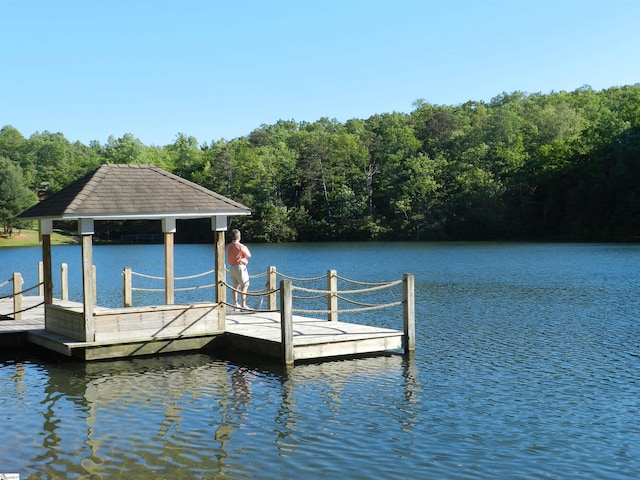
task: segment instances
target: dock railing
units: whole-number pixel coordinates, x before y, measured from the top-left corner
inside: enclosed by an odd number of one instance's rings
[[[413,288],[413,276],[407,273],[403,280],[384,282],[362,282],[339,276],[336,270],[328,270],[326,275],[304,278],[290,276],[277,271],[276,266],[269,266],[265,272],[249,276],[251,284],[262,283],[255,281],[264,277],[264,288],[246,291],[246,296],[256,298],[252,311],[272,312],[282,310],[278,303],[281,298],[282,281],[289,281],[292,285],[292,297],[296,306],[291,312],[306,315],[326,315],[328,321],[338,321],[340,313],[353,313],[370,311],[400,306],[414,299],[403,298],[387,303],[367,303],[354,300],[354,296],[391,289],[404,284],[405,297],[409,296]],[[166,277],[145,274],[133,271],[129,266],[122,271],[124,306],[133,306],[133,292],[164,292],[164,288],[137,287],[133,285],[135,277],[162,282]],[[175,288],[175,292],[216,288],[214,282],[201,285]],[[214,269],[201,273],[175,278],[175,282],[195,279],[214,274]],[[326,308],[299,308],[300,303],[308,304],[314,300],[317,307],[319,300]],[[241,295],[241,291],[224,281],[224,287]],[[309,283],[317,285],[320,281],[327,288],[306,287]],[[220,302],[233,309],[234,305],[225,300]],[[345,308],[339,308],[339,303],[349,305]],[[339,282],[348,288],[339,289]],[[406,286],[411,281],[411,287]]]
[[[42,306],[44,301],[28,307],[23,307],[23,302],[25,294],[29,293],[33,296],[44,297],[44,279],[43,262],[38,262],[38,283],[28,288],[24,288],[24,280],[22,274],[18,272],[13,273],[12,277],[0,284],[0,292],[11,283],[12,285],[12,292],[8,294],[4,294],[0,293],[0,302],[12,300],[13,305],[10,314],[4,316],[9,316],[16,320],[22,320],[22,313]],[[65,262],[60,264],[60,287],[59,291],[61,300],[65,301],[69,300],[69,291],[68,266]],[[92,272],[94,279],[93,283],[95,286],[96,272],[96,266],[92,265]],[[37,288],[37,294],[30,293],[35,291]]]
[[[247,297],[254,298],[250,312],[279,312],[281,320],[283,353],[286,362],[292,357],[293,319],[294,314],[303,316],[320,315],[325,316],[329,322],[337,322],[341,313],[349,314],[379,310],[402,306],[403,328],[403,349],[407,352],[415,351],[415,308],[414,275],[405,273],[402,280],[386,282],[362,282],[339,276],[336,270],[328,270],[326,275],[308,278],[293,277],[278,272],[275,266],[269,266],[265,272],[250,276],[251,284],[262,283],[255,280],[264,278],[264,288],[246,291]],[[128,267],[123,270],[124,284],[124,306],[133,306],[133,291],[164,292],[163,288],[133,287],[133,277],[140,277],[152,280],[165,281],[164,277],[148,275],[135,272]],[[389,295],[395,299],[384,304],[378,301],[374,303],[355,300],[354,296],[375,292],[379,293],[385,290],[393,290]],[[210,288],[214,291],[216,284],[209,284],[180,288],[175,288],[175,292]],[[193,279],[215,273],[211,270],[200,274],[175,278],[176,281]],[[238,294],[244,293],[224,281],[225,288]],[[318,288],[303,286],[310,283],[323,284],[322,288]],[[301,304],[311,302],[314,308],[301,308]],[[230,308],[236,307],[224,299],[221,303]],[[347,286],[341,290],[338,284]]]
[[[17,321],[22,320],[22,313],[29,310],[42,306],[44,302],[29,307],[23,308],[23,300],[24,294],[28,293],[37,289],[41,289],[43,284],[41,279],[39,283],[27,288],[23,288],[24,284],[24,280],[21,273],[15,272],[12,277],[0,284],[0,290],[12,283],[12,291],[8,294],[0,295],[0,302],[5,301],[12,301],[12,308],[9,315],[5,315]]]
[[[123,277],[123,303],[125,307],[129,307],[133,306],[133,292],[153,292],[158,293],[165,292],[165,287],[160,288],[148,287],[133,287],[133,281],[135,277],[143,278],[148,280],[165,282],[165,276],[155,276],[133,271],[130,267],[125,267],[122,273]],[[207,289],[213,289],[216,283],[207,283],[207,284],[184,287],[174,288],[173,292],[183,292]],[[190,280],[200,278],[215,274],[215,269],[204,272],[188,276],[178,277],[174,278],[175,282]]]
[[[328,321],[338,321],[338,312],[364,312],[396,307],[402,305],[403,311],[403,349],[407,354],[415,350],[415,308],[414,275],[405,273],[402,280],[380,283],[361,282],[339,277],[335,270],[329,270],[326,277],[327,281],[327,290],[301,287],[293,284],[291,278],[280,281],[280,298],[281,326],[283,357],[285,364],[293,364],[294,360],[293,345],[293,320],[294,314],[309,315],[328,314]],[[402,300],[383,304],[379,303],[372,304],[360,302],[350,299],[346,295],[362,294],[390,289],[402,284]],[[306,309],[294,308],[294,299],[305,299],[310,300],[326,297],[327,309]],[[363,288],[357,288],[339,291],[336,284],[338,279]],[[349,308],[338,310],[338,300],[349,303]],[[310,296],[300,296],[295,294],[296,291],[310,294]],[[307,280],[317,280],[322,277]]]

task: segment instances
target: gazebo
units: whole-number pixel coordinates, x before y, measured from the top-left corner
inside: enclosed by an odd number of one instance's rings
[[[223,331],[225,327],[225,234],[229,217],[251,215],[250,208],[155,166],[106,164],[23,212],[19,218],[38,219],[41,227],[45,316],[46,342],[65,345],[57,349],[69,354],[69,343],[63,339],[70,339],[89,348],[112,343],[129,343],[136,349],[157,340],[164,340],[163,351],[167,351],[166,341],[205,335]],[[164,239],[165,306],[106,309],[96,306],[96,287],[93,273],[92,249],[95,220],[161,220]],[[177,219],[210,218],[215,244],[215,303],[208,305],[174,305],[174,237]],[[51,257],[51,237],[54,220],[72,220],[78,222],[82,256],[82,304],[71,302],[54,302]],[[147,353],[154,353],[153,347]]]

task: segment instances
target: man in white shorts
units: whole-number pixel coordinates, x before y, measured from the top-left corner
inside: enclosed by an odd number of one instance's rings
[[[247,268],[248,260],[251,256],[249,249],[245,245],[240,242],[241,234],[239,230],[233,229],[230,233],[231,242],[226,247],[227,258],[230,268],[230,273],[233,287],[232,294],[234,305],[236,309],[248,309],[246,302],[246,295],[249,285],[249,276]],[[241,298],[242,305],[238,304],[238,289],[242,292]]]

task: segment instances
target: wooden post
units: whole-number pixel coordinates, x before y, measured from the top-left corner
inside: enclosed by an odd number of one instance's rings
[[[337,285],[338,281],[337,276],[337,270],[327,270],[327,299],[328,321],[338,321],[338,308]]]
[[[92,277],[93,293],[94,305],[98,306],[97,305],[97,270],[95,265],[92,265],[91,269]]]
[[[292,298],[292,284],[290,280],[281,280],[280,287],[281,325],[282,357],[285,365],[294,365],[293,335],[293,314],[292,309],[293,305]]]
[[[67,301],[69,297],[68,274],[68,267],[67,263],[61,263],[61,300]]]
[[[226,279],[225,256],[225,233],[227,229],[227,217],[224,215],[219,215],[211,218],[211,227],[214,232],[215,256],[215,300],[218,304],[218,325],[221,330],[226,330]]]
[[[44,303],[49,304],[53,303],[53,279],[51,267],[51,235],[53,232],[53,220],[40,220],[40,233],[42,236],[42,266],[38,273],[39,273],[38,283],[42,284],[39,290],[40,295],[44,298]]]
[[[170,305],[174,304],[175,292],[174,284],[175,280],[174,269],[175,271],[174,254],[174,237],[176,229],[176,219],[169,217],[162,219],[162,227],[164,235],[165,283],[165,304]]]
[[[414,281],[414,276],[411,274],[404,274],[403,279],[403,320],[404,328],[403,345],[404,351],[406,354],[415,350],[415,304]]]
[[[39,296],[44,297],[44,269],[43,262],[41,261],[39,262],[38,263],[38,294]],[[40,241],[42,241],[42,235],[40,235]]]
[[[127,307],[132,307],[132,271],[130,267],[125,267],[122,274],[124,278],[123,286],[123,290],[124,306]]]
[[[215,231],[215,267],[216,289],[216,296],[215,301],[219,303],[222,302],[226,302],[226,289],[225,285],[226,281],[225,256],[225,231]]]
[[[164,232],[165,276],[165,304],[170,305],[174,304],[174,261],[174,232]]]
[[[92,343],[95,339],[94,319],[93,317],[95,302],[96,304],[92,256],[92,244],[94,223],[92,219],[80,219],[80,225],[82,256],[83,303],[83,314],[85,333],[85,341]]]
[[[49,235],[43,234],[42,238],[43,260],[43,295],[45,304],[53,304],[53,286],[52,275],[51,252],[51,236]]]
[[[23,298],[22,289],[24,282],[22,275],[18,272],[13,273],[13,300],[14,316],[14,320],[22,320],[22,300]]]
[[[276,267],[274,266],[269,266],[267,270],[267,289],[270,293],[268,295],[267,310],[276,310],[277,306],[276,287],[277,278]]]

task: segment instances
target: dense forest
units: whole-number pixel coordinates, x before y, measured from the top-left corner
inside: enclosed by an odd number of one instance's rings
[[[119,138],[109,137],[107,143],[70,143],[62,133],[38,132],[27,138],[10,125],[0,129],[0,215],[6,232],[18,225],[13,217],[37,200],[36,191],[47,181],[50,195],[103,163],[154,164],[246,205],[254,211],[252,217],[232,220],[248,241],[257,242],[393,239],[402,240],[468,240],[491,239],[634,241],[640,240],[640,84],[596,91],[586,86],[571,92],[552,92],[548,94],[504,93],[487,102],[473,101],[454,106],[434,105],[419,99],[410,113],[386,113],[342,123],[324,118],[312,123],[282,120],[272,125],[263,125],[241,138],[200,143],[195,138],[179,132],[174,143],[164,146],[146,146],[130,132]],[[116,238],[129,229],[160,229],[159,225],[105,222],[98,234]],[[211,233],[195,224],[179,227],[186,239],[196,241]]]

